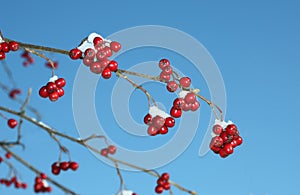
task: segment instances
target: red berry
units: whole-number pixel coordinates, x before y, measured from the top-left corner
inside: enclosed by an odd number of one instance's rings
[[[159,130],[160,129],[158,129],[155,127],[151,125],[150,125],[147,130],[148,135],[153,136],[157,135]]]
[[[58,175],[60,173],[61,167],[60,169],[60,164],[58,162],[54,162],[51,166],[51,171],[54,175]]]
[[[183,98],[176,98],[173,102],[173,107],[178,108],[176,109],[181,109],[182,107],[185,103]]]
[[[0,51],[0,60],[1,60],[5,59],[6,55],[4,52]]]
[[[242,136],[241,138],[240,136],[236,139],[237,143],[237,146],[241,145],[243,142]]]
[[[167,75],[171,75],[173,71],[171,66],[168,66],[164,68],[162,72],[163,74]]]
[[[47,192],[51,192],[52,190],[51,186],[47,186],[46,188],[45,186],[45,191]]]
[[[166,181],[162,178],[161,177],[157,179],[157,185],[159,186],[163,186],[163,185]]]
[[[221,133],[223,130],[222,126],[217,124],[213,126],[213,132],[217,135],[221,134]]]
[[[107,157],[109,152],[107,148],[103,148],[100,152],[101,155]]]
[[[168,132],[168,127],[164,125],[159,129],[159,133],[162,134],[167,134]]]
[[[217,136],[213,137],[210,143],[210,147],[217,147],[218,148],[222,146],[224,142],[222,138],[220,136]]]
[[[182,110],[180,109],[178,109],[174,107],[172,107],[170,111],[170,115],[174,117],[174,118],[178,118],[181,117],[182,113]]]
[[[70,50],[69,55],[71,59],[76,60],[80,58],[81,56],[82,58],[82,51],[77,48],[73,48],[75,49]]]
[[[145,115],[144,119],[144,123],[148,125],[149,124],[150,124],[152,120],[152,116],[148,113],[149,114]]]
[[[230,135],[235,135],[237,133],[237,129],[236,125],[232,124],[229,124],[225,129],[227,134]]]
[[[223,149],[228,155],[233,153],[234,150],[231,144],[229,143],[227,144],[225,144],[223,148]]]
[[[170,75],[167,75],[162,72],[160,74],[160,80],[163,82],[168,82],[170,79]]]
[[[61,170],[65,171],[69,169],[69,163],[65,161],[64,161],[59,164],[61,165],[59,165]]]
[[[48,87],[44,86],[42,87],[41,87],[39,91],[39,95],[43,98],[47,98],[49,95],[48,90],[47,92],[47,88]]]
[[[169,182],[165,182],[162,186],[164,189],[165,190],[170,190],[171,186]]]
[[[159,66],[161,70],[162,68],[162,71],[165,67],[170,66],[170,61],[167,59],[162,59],[159,61]]]
[[[56,91],[57,89],[57,84],[56,86],[55,82],[48,82],[46,86],[48,94],[49,93],[50,94]]]
[[[97,46],[102,44],[103,43],[103,39],[100,37],[95,37],[93,41],[94,46]]]
[[[118,42],[114,41],[110,43],[110,49],[115,52],[118,52],[121,48],[121,44]]]
[[[106,46],[106,47],[103,48],[103,50],[106,54],[107,57],[111,57],[112,55],[112,50],[110,48]]]
[[[116,72],[118,68],[118,63],[115,61],[113,60],[109,62],[108,67],[112,72]]]
[[[168,91],[170,92],[174,92],[178,89],[178,85],[175,81],[171,81],[167,83],[167,87],[166,85]]]
[[[225,143],[230,143],[232,140],[232,136],[227,134],[226,131],[223,131],[220,135],[220,136],[223,140],[224,143],[227,144]]]
[[[105,51],[101,50],[97,52],[96,57],[96,58],[100,61],[104,60],[107,56],[107,53]]]
[[[12,154],[8,152],[5,154],[5,156],[8,160],[9,159],[11,158]]]
[[[74,171],[75,171],[79,168],[79,164],[78,163],[73,161],[74,162],[69,162],[69,168]]]
[[[193,92],[189,92],[189,94],[188,92],[184,98],[184,101],[189,104],[191,104],[195,102],[196,100],[196,96]]]
[[[175,123],[175,119],[172,117],[167,117],[165,120],[164,126],[165,125],[167,127],[174,127]]]
[[[91,63],[90,67],[90,71],[94,73],[99,74],[102,72],[101,62],[97,61],[92,63]]]
[[[94,61],[94,59],[84,58],[83,60],[83,64],[87,65],[85,66],[90,66]]]
[[[35,183],[42,183],[42,179],[44,178],[39,177],[35,177]]]
[[[165,179],[163,180],[168,181],[170,179],[170,175],[167,173],[163,173],[160,178]]]
[[[8,126],[13,129],[14,128],[18,125],[18,124],[17,120],[13,119],[9,119],[7,122]]]
[[[237,140],[233,139],[230,143],[234,149],[237,145]]]
[[[50,101],[54,101],[53,102],[58,100],[59,97],[59,93],[55,91],[56,92],[54,92],[50,94],[49,93],[49,97]]]
[[[62,88],[66,85],[66,82],[64,78],[60,78],[56,80],[55,83],[57,87]]]
[[[222,149],[219,151],[219,155],[223,158],[225,158],[229,155],[224,151],[226,150]]]
[[[6,53],[8,53],[10,50],[8,43],[4,42],[0,44],[2,44],[2,51]]]
[[[17,51],[19,48],[19,44],[16,42],[15,41],[11,41],[10,43],[9,41],[9,49],[13,51]]]
[[[109,68],[105,68],[102,72],[102,77],[105,79],[109,79],[111,77],[112,73],[110,69]]]
[[[158,129],[159,129],[164,125],[165,121],[166,120],[162,117],[158,115],[156,116],[152,119],[152,126],[153,126]]]
[[[47,179],[47,175],[45,173],[41,173],[40,176],[41,179]]]
[[[185,102],[182,106],[182,110],[184,111],[188,111],[191,110],[192,104],[186,103]]]
[[[161,194],[163,192],[164,188],[162,186],[158,185],[157,187],[156,185],[155,191],[156,193]]]
[[[62,88],[58,88],[57,91],[57,92],[60,98],[61,97],[64,95],[64,90]]]
[[[213,146],[210,146],[210,148],[214,153],[218,154],[222,148]]]
[[[84,55],[85,57],[83,58],[94,59],[96,55],[96,54],[95,50],[91,48],[89,48],[85,50]]]
[[[110,145],[109,147],[108,145],[108,153],[113,155],[114,154],[115,154],[117,149],[114,145]]]
[[[26,189],[27,187],[27,183],[22,183],[21,186],[21,188]]]
[[[188,77],[182,77],[179,82],[182,87],[187,88],[189,87],[191,83],[191,79]]]

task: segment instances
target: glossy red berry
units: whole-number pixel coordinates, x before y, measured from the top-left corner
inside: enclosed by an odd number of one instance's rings
[[[113,60],[109,62],[108,67],[112,72],[116,72],[118,68],[118,63],[115,61]]]
[[[106,54],[107,57],[111,57],[113,53],[112,54],[112,50],[108,47],[107,46],[103,48],[103,50]]]
[[[192,80],[188,77],[182,77],[179,82],[180,84],[183,88],[187,88],[190,87],[191,81]]]
[[[165,121],[164,125],[168,127],[174,127],[175,123],[175,119],[172,117],[167,117],[165,120]]]
[[[217,135],[221,134],[221,133],[223,130],[222,126],[217,124],[213,126],[213,132]]]
[[[101,148],[100,154],[103,156],[107,157],[109,153],[109,152],[107,148],[103,148],[102,150]]]
[[[151,125],[150,125],[147,130],[148,135],[153,136],[157,135],[159,130],[160,129],[158,129],[155,127]]]
[[[197,111],[199,109],[200,105],[200,103],[196,100],[195,102],[191,104],[191,106],[190,110],[193,111]]]
[[[236,139],[237,145],[237,146],[241,145],[243,142],[242,136],[241,138],[240,136]]]
[[[226,143],[223,147],[223,151],[224,149],[225,153],[229,154],[228,155],[233,153],[233,149],[234,150],[231,144],[229,142],[227,145]]]
[[[78,163],[73,161],[74,162],[69,162],[69,168],[74,171],[75,171],[79,168],[79,164]]]
[[[57,89],[57,84],[56,86],[55,82],[48,82],[46,86],[48,94],[49,93],[50,94],[56,91]]]
[[[220,136],[217,136],[213,137],[210,143],[210,147],[213,147],[211,146],[216,147],[221,147],[222,146],[224,142],[222,138]]]
[[[45,173],[41,173],[40,176],[41,179],[47,179],[47,175]]]
[[[28,183],[21,183],[21,188],[26,189],[28,187],[27,184]]]
[[[222,148],[213,146],[210,146],[210,148],[214,153],[218,154]]]
[[[236,125],[232,124],[229,124],[225,129],[227,134],[229,135],[233,135],[237,134],[237,129]]]
[[[152,119],[152,126],[153,126],[158,129],[159,129],[164,125],[165,121],[166,120],[162,117],[158,115],[156,116]]]
[[[162,134],[167,134],[168,132],[168,127],[164,125],[159,129],[159,133]]]
[[[189,92],[189,94],[188,92],[184,98],[184,101],[189,104],[191,104],[195,102],[196,100],[196,96],[193,92]]]
[[[162,71],[165,67],[170,66],[170,61],[167,59],[162,59],[159,61],[159,66],[161,70],[162,68]]]
[[[170,79],[171,78],[170,75],[167,75],[162,72],[160,74],[160,80],[164,82],[168,82]]]
[[[168,181],[170,179],[170,175],[167,173],[163,173],[160,178],[165,179],[163,180]]]
[[[0,60],[1,60],[5,59],[6,55],[3,51],[0,51]]]
[[[185,103],[183,98],[176,98],[173,102],[173,107],[177,108],[178,109],[182,109],[182,107]]]
[[[51,172],[55,175],[59,175],[61,168],[60,169],[60,164],[56,162],[52,164],[51,167]]]
[[[99,74],[102,72],[101,62],[97,61],[92,63],[91,63],[90,67],[90,71],[94,73]]]
[[[224,151],[226,150],[222,149],[219,151],[219,155],[223,158],[225,158],[229,155]]]
[[[49,95],[48,90],[47,92],[47,88],[48,87],[44,86],[42,87],[41,87],[39,91],[39,95],[43,98],[47,98]]]
[[[165,182],[162,186],[164,189],[165,190],[170,190],[171,186],[169,182]]]
[[[2,51],[6,53],[8,53],[10,50],[9,46],[7,42],[3,42],[2,44],[1,42],[2,47]]]
[[[94,49],[90,48],[89,48],[85,50],[84,54],[84,58],[90,59],[94,59],[96,55],[96,53]]]
[[[166,84],[168,85],[166,86],[168,91],[171,92],[175,92],[178,88],[178,84],[174,81],[170,81]]]
[[[75,49],[70,50],[69,55],[71,59],[76,60],[80,58],[81,56],[82,58],[82,51],[77,48],[73,48]]]
[[[58,78],[55,82],[55,83],[57,87],[62,88],[66,85],[66,82],[64,78]]]
[[[95,37],[93,40],[94,47],[95,46],[97,46],[102,44],[103,43],[103,39],[100,37]]]
[[[182,110],[180,109],[178,109],[173,106],[170,111],[170,115],[175,118],[177,118],[181,117],[182,113]]]
[[[162,72],[163,74],[167,75],[171,75],[173,71],[171,66],[168,66],[164,68]]]
[[[59,165],[61,170],[66,171],[69,169],[69,163],[65,161],[62,162],[61,161]]]
[[[156,185],[155,191],[156,193],[161,194],[163,192],[164,188],[162,186],[158,185],[157,187]]]
[[[58,88],[56,92],[58,93],[59,97],[62,97],[64,94],[64,90],[62,88]]]
[[[94,59],[84,58],[83,60],[83,64],[87,66],[90,66],[94,61]]]
[[[108,153],[113,155],[114,154],[116,153],[117,148],[113,145],[109,145],[107,149],[108,149]]]
[[[152,120],[152,116],[148,113],[149,114],[146,114],[144,118],[144,122],[146,125],[150,124]]]
[[[53,102],[58,100],[59,98],[59,93],[56,91],[54,92],[50,94],[49,93],[49,97],[50,101],[54,101]]]
[[[11,128],[15,128],[18,124],[17,120],[13,119],[9,119],[7,122],[8,126]]]
[[[192,104],[186,103],[185,102],[182,106],[182,110],[184,111],[188,111],[191,110]]]
[[[19,44],[17,42],[13,41],[9,42],[8,46],[9,44],[9,49],[12,51],[17,51],[19,48]]]
[[[114,41],[110,43],[110,49],[115,52],[118,52],[121,48],[121,44],[118,42]]]
[[[112,75],[112,73],[110,69],[109,68],[105,68],[102,72],[102,77],[105,79],[109,79]]]

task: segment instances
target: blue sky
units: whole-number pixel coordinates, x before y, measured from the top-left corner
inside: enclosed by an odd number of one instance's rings
[[[300,106],[299,100],[299,48],[300,42],[299,1],[251,1],[245,2],[229,0],[225,2],[191,1],[184,3],[169,1],[137,1],[119,2],[79,1],[65,2],[53,0],[48,2],[32,1],[2,1],[0,28],[4,36],[21,41],[65,49],[71,49],[90,33],[95,32],[107,36],[123,29],[143,25],[162,25],[178,29],[192,36],[204,45],[217,63],[225,83],[227,98],[227,109],[226,118],[236,122],[245,141],[242,147],[238,148],[233,155],[226,159],[221,159],[210,152],[201,158],[197,154],[209,121],[210,109],[202,102],[200,123],[197,133],[186,151],[171,163],[158,169],[159,172],[170,172],[171,178],[187,188],[196,190],[198,194],[215,195],[219,194],[244,195],[266,195],[299,194],[299,174],[298,139],[300,130],[297,124]],[[67,79],[66,95],[56,103],[42,100],[36,95],[39,87],[47,82],[51,72],[44,67],[44,60],[36,59],[34,66],[23,68],[18,54],[10,54],[7,61],[20,88],[24,89],[32,87],[34,91],[31,103],[43,113],[43,120],[58,129],[71,135],[78,136],[72,112],[72,92],[73,84],[79,64],[70,60],[65,56],[54,54],[48,55],[59,62],[60,66],[56,73]],[[84,195],[103,194],[113,194],[118,188],[118,179],[114,169],[105,164],[85,149],[65,141],[66,145],[70,144],[71,156],[81,164],[77,173],[69,172],[55,178],[60,181],[64,182],[67,186]],[[124,133],[114,122],[109,105],[104,102],[110,101],[111,88],[118,79],[113,78],[108,81],[101,80],[97,87],[97,111],[105,129],[111,128],[116,130],[107,133],[120,145],[131,148],[154,148],[173,136],[148,143],[146,147],[139,138],[128,136],[123,139]],[[47,173],[50,171],[50,166],[57,158],[57,147],[44,132],[29,124],[24,124],[24,140],[27,144],[26,150],[15,149],[26,159]],[[152,48],[142,48],[123,54],[118,60],[124,69],[145,61],[158,60],[162,57],[169,57],[176,67],[192,78],[194,86],[200,87],[203,95],[209,97],[209,92],[204,79],[188,65],[180,65],[188,62],[183,58],[169,51],[163,51]],[[124,178],[128,187],[140,194],[154,194],[155,178],[142,173],[124,171]],[[147,110],[144,96],[136,91],[129,106],[134,119],[141,120]],[[25,181],[32,185],[34,174],[15,162]],[[26,192],[0,186],[0,194],[33,194],[30,187]],[[18,105],[13,104],[1,91],[1,105],[7,105],[18,110]],[[170,103],[172,97],[155,92],[162,102]],[[6,133],[7,128],[1,123],[1,136],[13,137],[13,132]],[[1,82],[8,82],[6,77],[1,69]],[[0,176],[6,175],[6,170],[0,166]],[[63,194],[58,189],[54,188],[53,194]],[[173,194],[184,194],[175,189]],[[163,90],[163,85],[156,85],[159,89]],[[155,90],[153,86],[148,87]]]

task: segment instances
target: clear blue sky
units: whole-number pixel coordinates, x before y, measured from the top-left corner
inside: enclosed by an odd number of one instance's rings
[[[18,1],[12,0],[1,2],[1,12],[0,29],[5,36],[20,41],[65,49],[70,49],[76,46],[82,38],[94,31],[106,36],[126,28],[142,25],[162,25],[176,28],[189,34],[203,44],[214,58],[222,74],[226,88],[227,98],[227,111],[226,118],[236,122],[245,141],[242,147],[238,148],[233,155],[226,159],[221,159],[210,152],[202,157],[198,157],[198,151],[206,129],[210,112],[207,105],[202,102],[200,124],[196,135],[188,149],[178,158],[169,164],[158,169],[159,172],[170,171],[171,178],[189,189],[194,189],[201,195],[216,195],[220,194],[241,195],[267,195],[300,194],[299,185],[299,169],[300,159],[298,155],[300,130],[298,125],[300,105],[299,101],[300,65],[299,54],[300,36],[299,11],[300,3],[294,0],[284,1],[215,1],[188,1],[181,3],[170,1],[121,1],[57,1]],[[43,120],[58,129],[75,136],[77,133],[72,113],[72,86],[79,64],[61,55],[49,55],[60,62],[60,66],[56,74],[67,78],[66,95],[55,104],[42,100],[36,95],[38,88],[48,80],[50,73],[45,67],[42,60],[36,59],[36,64],[27,68],[23,68],[17,54],[10,54],[7,61],[10,65],[19,86],[23,89],[33,86],[34,94],[31,101],[43,114]],[[115,170],[97,159],[88,150],[65,141],[66,145],[70,144],[72,158],[81,164],[77,173],[65,173],[55,178],[83,195],[110,194],[116,193],[119,183]],[[27,144],[26,151],[17,150],[22,156],[49,174],[51,163],[57,159],[57,147],[47,134],[29,124],[24,124],[24,140]],[[114,78],[101,84],[97,89],[97,106],[101,107],[107,115],[100,119],[112,124],[103,124],[106,129],[111,127],[115,130],[109,133],[118,144],[131,148],[144,148],[143,141],[131,137],[120,139],[123,131],[114,124],[109,105],[105,105],[105,101],[109,101],[110,86],[117,80]],[[124,172],[125,181],[129,189],[136,191],[139,195],[152,194],[156,179],[143,173]],[[142,50],[126,54],[120,57],[119,62],[123,68],[128,68],[132,65],[146,61],[160,59],[159,52],[150,48],[145,54]],[[146,111],[144,97],[136,91],[136,99],[131,104],[135,120],[141,120]],[[188,68],[181,69],[193,79],[194,85],[203,89],[203,95],[209,96],[205,81]],[[0,195],[33,194],[30,186],[25,192],[0,186]],[[32,185],[34,174],[16,163],[25,181]],[[185,61],[174,54],[165,52],[163,57],[169,57],[176,65]],[[17,109],[18,105],[12,104],[1,91],[1,103]],[[12,131],[7,134],[7,128],[1,124],[1,136],[13,137]],[[8,82],[2,68],[0,75],[1,82]],[[0,177],[6,175],[6,169],[0,166]],[[161,101],[170,102],[172,97],[164,96]],[[59,189],[54,188],[53,195],[63,194]],[[150,148],[155,148],[154,142],[147,142]],[[175,189],[173,194],[184,194]],[[139,107],[135,108],[133,103],[138,103]]]

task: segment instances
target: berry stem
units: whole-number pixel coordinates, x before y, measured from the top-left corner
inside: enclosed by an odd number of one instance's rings
[[[5,151],[9,153],[18,161],[29,169],[39,175],[42,173],[42,172],[37,169],[22,158],[21,157],[17,155],[13,152],[7,147],[3,145],[0,145]],[[59,188],[67,194],[77,195],[77,193],[76,193],[64,186],[54,180],[49,177],[47,177],[46,180],[48,181]]]

